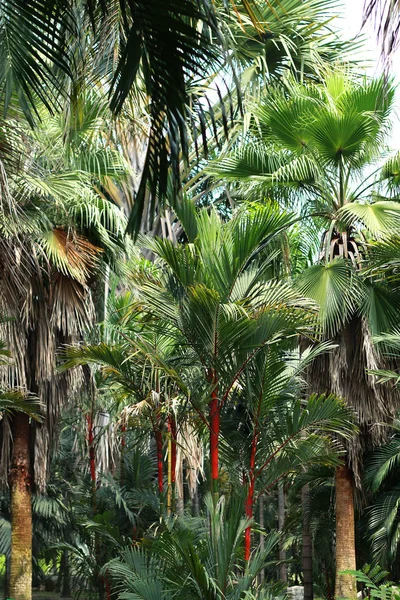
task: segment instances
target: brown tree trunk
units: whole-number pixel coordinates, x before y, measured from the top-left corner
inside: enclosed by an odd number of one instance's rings
[[[16,413],[12,420],[13,452],[9,480],[11,495],[11,515],[12,523],[11,546],[10,581],[10,598],[17,600],[31,600],[32,594],[32,514],[31,491],[30,454],[30,425],[28,416],[21,413]]]
[[[336,569],[335,598],[346,598],[353,599],[357,597],[356,582],[353,576],[339,574],[345,570],[356,570],[355,542],[355,526],[354,509],[353,486],[353,479],[352,472],[346,464],[343,464],[336,468],[335,480],[336,488]]]
[[[310,529],[309,498],[309,486],[307,483],[302,489],[301,495],[302,501],[302,519],[303,523],[302,530],[302,566],[303,574],[304,596],[304,600],[313,600],[313,576],[312,553],[312,538]]]
[[[285,495],[283,485],[282,483],[278,483],[278,530],[282,533],[284,528],[285,522]],[[286,556],[286,552],[283,545],[283,537],[280,538],[279,545],[279,558],[280,562],[279,571],[279,579],[286,583],[287,583],[287,575]]]
[[[62,556],[62,574],[61,597],[64,598],[68,598],[72,596],[71,588],[70,573],[69,561],[68,550],[64,550]]]

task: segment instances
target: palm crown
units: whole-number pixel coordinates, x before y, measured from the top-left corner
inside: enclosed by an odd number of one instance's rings
[[[299,282],[301,291],[319,303],[326,333],[335,333],[356,311],[367,314],[373,331],[388,327],[395,318],[393,307],[388,307],[385,286],[378,286],[369,278],[360,277],[360,269],[368,255],[368,242],[393,234],[400,221],[400,204],[383,195],[389,192],[388,183],[395,183],[397,157],[391,157],[383,167],[377,166],[382,159],[382,149],[390,122],[389,118],[393,102],[393,87],[383,79],[356,81],[344,71],[329,72],[322,85],[304,85],[288,82],[285,92],[276,91],[254,110],[254,125],[244,141],[235,151],[209,167],[213,174],[235,181],[240,181],[247,193],[271,196],[285,203],[295,203],[301,210],[303,220],[315,219],[318,225],[317,231],[323,232],[319,262],[304,273]]]

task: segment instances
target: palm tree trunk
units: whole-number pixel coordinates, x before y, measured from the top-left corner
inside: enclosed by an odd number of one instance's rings
[[[346,598],[353,599],[357,597],[355,578],[350,575],[344,575],[340,573],[345,570],[356,570],[355,541],[355,526],[354,509],[353,486],[353,479],[352,472],[345,463],[336,468],[335,480],[336,488],[336,569],[335,598]]]
[[[160,501],[163,493],[163,456],[162,447],[163,443],[162,438],[162,431],[158,425],[155,430],[155,434],[157,454],[157,471],[158,489],[160,497]]]
[[[120,482],[121,486],[124,486],[125,482],[125,466],[126,444],[126,422],[124,419],[124,421],[121,425],[121,434],[120,457]]]
[[[264,514],[264,497],[262,493],[259,498],[259,524],[261,529],[263,530],[265,525]],[[264,534],[261,530],[260,535],[260,549],[263,553],[265,546]],[[260,572],[260,583],[263,584],[265,580],[265,569],[263,568]]]
[[[61,597],[63,598],[72,597],[71,589],[70,572],[69,561],[68,550],[64,550],[62,556],[61,562],[62,566],[62,570],[61,593]]]
[[[195,516],[199,516],[200,512],[200,506],[198,486],[197,482],[196,480],[195,485],[195,486],[193,490],[192,503],[192,516],[197,517]]]
[[[302,564],[303,574],[304,596],[304,600],[313,600],[313,581],[312,548],[312,538],[310,529],[309,508],[309,485],[307,484],[303,486],[301,493],[302,505],[302,518],[303,522],[302,531]]]
[[[170,498],[169,505],[170,510],[175,511],[175,502],[176,480],[176,473],[177,451],[177,429],[175,415],[171,413],[168,417],[168,426],[170,437],[170,442],[169,449],[170,453],[169,457],[170,463],[170,469],[169,494]]]
[[[278,530],[282,533],[285,523],[285,495],[283,485],[282,483],[278,483]],[[281,538],[279,542],[279,558],[280,562],[279,573],[279,579],[286,583],[287,583],[287,577],[286,556],[286,552],[283,545],[283,539]]]
[[[219,464],[219,443],[220,421],[220,408],[216,389],[212,393],[212,397],[209,405],[210,423],[210,451],[211,473],[211,488],[214,505],[216,505],[218,500],[218,486]]]
[[[31,490],[30,453],[30,425],[28,416],[19,412],[12,417],[13,452],[10,472],[11,510],[12,527],[11,540],[10,584],[9,597],[18,600],[30,600],[32,596],[32,513]]]
[[[246,517],[251,520],[253,517],[254,489],[255,487],[255,460],[257,445],[257,435],[256,429],[252,440],[251,449],[249,469],[249,478],[247,495],[246,502]],[[245,531],[245,559],[247,562],[250,558],[251,546],[251,526],[248,526]]]
[[[87,435],[89,452],[89,463],[91,484],[92,504],[93,514],[97,513],[96,512],[96,472],[95,457],[94,438],[93,417],[90,413],[87,417],[87,425],[88,431]]]

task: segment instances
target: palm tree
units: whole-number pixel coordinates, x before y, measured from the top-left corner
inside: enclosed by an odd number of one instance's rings
[[[170,241],[158,239],[152,240],[143,239],[142,244],[157,256],[159,269],[140,270],[133,276],[138,296],[137,308],[148,314],[156,331],[165,330],[174,338],[175,357],[170,359],[154,352],[154,346],[145,333],[129,338],[129,342],[169,378],[187,398],[210,434],[210,454],[212,487],[214,502],[218,497],[220,416],[223,407],[232,394],[241,376],[257,355],[270,345],[278,344],[282,337],[293,335],[298,327],[308,328],[309,308],[288,286],[271,279],[273,272],[272,262],[278,247],[274,240],[290,221],[290,216],[273,210],[250,207],[238,212],[229,223],[223,224],[214,212],[203,211],[197,216],[192,204],[187,202],[181,216],[190,244],[176,246]],[[68,349],[68,367],[85,360],[85,348]]]
[[[29,130],[17,119],[9,120],[4,130],[7,151],[4,155],[7,177],[3,171],[4,202],[2,207],[1,256],[3,279],[0,301],[2,313],[13,317],[1,326],[13,356],[14,363],[1,368],[1,381],[9,387],[21,388],[34,394],[43,401],[45,415],[41,423],[34,425],[26,414],[18,413],[2,420],[3,439],[2,456],[4,484],[9,467],[13,510],[13,540],[19,538],[13,546],[11,557],[11,595],[23,598],[31,596],[31,512],[29,508],[33,483],[41,488],[45,485],[50,443],[56,433],[59,412],[67,394],[85,383],[81,372],[75,380],[55,373],[55,353],[58,344],[80,338],[84,328],[93,319],[94,309],[90,284],[101,272],[101,256],[108,248],[114,250],[123,243],[124,217],[96,188],[107,177],[117,180],[121,177],[125,167],[116,154],[109,151],[97,136],[98,146],[90,156],[88,130],[81,134],[80,144],[70,145],[67,153],[63,144],[63,130],[56,119],[43,115],[43,129]],[[19,500],[24,505],[18,509]],[[31,448],[36,448],[34,457]]]
[[[215,503],[218,497],[220,417],[222,408],[230,397],[241,375],[266,345],[278,343],[282,336],[290,334],[304,324],[305,312],[300,298],[293,296],[290,289],[268,279],[274,238],[280,233],[290,217],[270,210],[256,210],[251,208],[239,212],[230,222],[224,225],[215,213],[201,212],[197,218],[191,208],[187,211],[184,226],[193,246],[174,246],[171,242],[161,240],[145,241],[145,245],[159,258],[162,270],[156,277],[146,274],[138,283],[141,304],[179,335],[183,364],[187,364],[188,356],[192,356],[192,365],[197,371],[195,384],[187,378],[186,371],[160,363],[185,391],[189,390],[192,405],[210,432],[210,454],[212,489]],[[208,408],[208,418],[204,409],[204,403]]]
[[[376,386],[375,379],[366,373],[366,369],[372,369],[382,361],[371,340],[371,334],[388,329],[398,319],[396,305],[390,301],[393,293],[388,283],[363,272],[362,267],[368,258],[368,240],[393,235],[399,222],[399,204],[384,197],[388,169],[379,167],[393,99],[393,88],[383,79],[357,81],[351,74],[337,70],[328,74],[323,85],[304,86],[289,82],[285,91],[278,90],[255,109],[256,123],[252,131],[236,151],[209,166],[214,175],[242,183],[239,192],[246,191],[259,198],[272,197],[301,207],[306,222],[317,221],[316,231],[323,232],[319,257],[314,256],[315,264],[305,270],[298,278],[297,286],[304,295],[314,299],[320,306],[321,336],[337,343],[337,348],[314,362],[309,371],[308,378],[311,391],[319,393],[334,393],[346,399],[358,414],[361,434],[348,443],[347,459],[336,472],[337,528],[337,569],[336,596],[352,598],[355,594],[353,578],[339,575],[343,569],[355,569],[353,489],[353,476],[360,486],[360,453],[367,446],[377,444],[384,436],[384,429],[373,426],[390,418],[398,402],[397,396]]]
[[[339,432],[346,437],[350,437],[354,434],[355,428],[352,423],[351,414],[341,401],[333,397],[313,396],[306,402],[300,400],[301,394],[299,374],[305,367],[305,362],[290,368],[282,357],[278,358],[274,352],[258,354],[257,359],[240,380],[241,391],[237,392],[236,403],[243,404],[247,414],[247,420],[239,428],[235,422],[228,436],[223,427],[224,440],[228,439],[231,455],[231,461],[234,473],[243,473],[243,483],[246,488],[246,516],[250,521],[253,517],[253,505],[260,495],[274,488],[283,478],[287,480],[303,469],[316,463],[328,465],[340,462],[336,453],[337,449],[325,434]],[[251,548],[251,527],[247,526],[245,534],[245,559],[249,560]],[[224,413],[223,421],[227,427],[229,421]],[[313,359],[312,353],[305,360],[309,362]],[[317,351],[324,351],[324,346]]]

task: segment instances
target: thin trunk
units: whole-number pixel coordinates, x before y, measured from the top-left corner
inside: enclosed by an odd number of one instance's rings
[[[89,462],[91,483],[92,503],[93,513],[96,514],[96,477],[95,454],[94,441],[93,418],[91,414],[87,416],[87,427],[88,431],[87,434],[89,453]]]
[[[184,489],[183,466],[182,453],[178,453],[180,454],[179,459],[179,465],[177,465],[177,471],[176,475],[177,479],[176,484],[176,515],[183,515],[184,509],[184,494],[183,489]]]
[[[194,485],[192,500],[192,514],[194,517],[199,516],[200,512],[200,507],[199,496],[198,485],[197,480]]]
[[[11,495],[11,518],[12,522],[11,543],[10,586],[10,598],[17,600],[30,600],[32,596],[32,517],[31,490],[30,453],[30,425],[28,416],[17,412],[12,418],[13,452],[9,479]]]
[[[71,587],[70,572],[69,561],[68,550],[64,550],[62,556],[62,573],[61,596],[63,598],[67,598],[71,597]]]
[[[352,472],[346,464],[343,464],[336,468],[335,480],[336,486],[336,568],[335,599],[344,598],[353,599],[357,597],[356,582],[353,576],[340,574],[345,570],[356,570],[355,538],[354,498],[353,497],[353,479]]]
[[[125,481],[125,464],[126,442],[126,424],[125,419],[121,426],[121,438],[120,461],[120,482],[121,486],[123,486]]]
[[[169,507],[174,513],[175,507],[176,477],[177,446],[177,431],[175,415],[171,413],[168,417],[168,428],[170,436],[169,453],[170,469],[169,467],[170,474],[169,479]]]
[[[247,519],[253,519],[254,488],[255,482],[255,460],[257,444],[257,433],[256,430],[252,441],[251,448],[249,470],[247,498],[246,499],[246,515]],[[251,547],[251,526],[248,526],[245,531],[245,561],[248,561],[250,557]]]
[[[278,483],[278,528],[281,533],[283,532],[285,524],[285,495],[283,485],[282,483]],[[286,551],[285,551],[283,543],[283,538],[281,537],[279,541],[279,559],[280,563],[279,572],[279,577],[283,582],[287,583]]]
[[[264,497],[262,493],[259,498],[259,524],[261,529],[264,530],[265,523],[264,518]],[[261,552],[263,552],[265,548],[265,541],[263,532],[261,530],[260,535],[260,548]],[[261,585],[264,582],[265,578],[265,570],[263,567],[260,572],[260,581]]]
[[[104,578],[104,585],[106,593],[106,599],[109,600],[110,600],[111,596],[111,592],[109,580],[107,574],[106,575]]]
[[[158,488],[160,499],[163,492],[163,464],[162,441],[162,433],[161,429],[157,426],[155,430],[155,434],[157,453],[157,468]]]
[[[312,554],[312,537],[310,527],[310,509],[309,505],[310,501],[309,485],[307,484],[303,486],[301,494],[302,504],[302,565],[303,573],[304,595],[304,600],[313,600],[313,567],[312,563],[313,559]]]
[[[218,400],[217,390],[214,388],[209,406],[210,422],[210,450],[211,472],[211,487],[214,505],[216,505],[218,500],[218,486],[219,464],[219,444],[220,422],[220,408]]]

